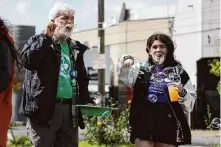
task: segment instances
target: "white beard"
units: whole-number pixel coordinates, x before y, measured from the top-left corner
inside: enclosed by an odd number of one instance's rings
[[[156,55],[151,55],[154,63],[158,65],[160,65],[164,63],[165,59],[165,55],[163,53],[160,57]]]
[[[62,25],[58,27],[55,34],[56,39],[60,42],[66,42],[67,38],[71,37],[73,29],[70,30],[66,29],[66,26]]]

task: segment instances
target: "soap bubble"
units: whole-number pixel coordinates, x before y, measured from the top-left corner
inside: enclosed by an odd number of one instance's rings
[[[109,67],[109,71],[110,71],[114,70],[114,65],[112,63]]]
[[[219,129],[220,127],[220,119],[216,117],[217,118],[214,118],[211,122],[211,127],[214,129]]]
[[[95,101],[96,105],[102,104],[101,103],[102,99],[102,95],[98,92],[91,92],[90,95],[90,97],[95,98]]]
[[[168,77],[170,81],[171,80],[172,82],[181,83],[181,79],[180,75],[179,75],[175,73],[169,73]]]
[[[105,118],[110,116],[111,114],[111,112],[107,111],[106,111],[101,115],[103,116],[100,116]]]
[[[137,71],[134,69],[132,69],[132,72],[136,74],[138,74],[139,77],[139,74],[143,75],[144,73],[144,72],[140,70],[138,71]]]
[[[179,83],[181,83],[181,79],[180,75],[176,74],[174,76],[174,82]]]
[[[148,97],[149,101],[153,103],[155,103],[157,100],[157,96],[153,94],[150,94]]]

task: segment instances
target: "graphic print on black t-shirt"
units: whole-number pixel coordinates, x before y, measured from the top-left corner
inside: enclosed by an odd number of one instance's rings
[[[168,84],[174,82],[175,77],[177,80],[178,75],[174,74],[176,73],[165,74],[165,72],[163,72],[163,68],[159,67],[157,67],[156,70],[156,72],[152,74],[150,79],[150,83],[147,94],[146,99],[148,102],[155,103],[168,103],[168,98],[170,97],[168,89]]]

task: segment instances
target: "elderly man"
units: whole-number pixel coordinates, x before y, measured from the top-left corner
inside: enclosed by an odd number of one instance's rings
[[[34,147],[78,147],[78,125],[82,129],[84,129],[83,119],[81,113],[73,106],[76,104],[86,104],[93,103],[93,99],[90,99],[88,88],[88,79],[86,70],[83,59],[83,54],[88,48],[77,41],[73,41],[70,37],[71,36],[74,24],[74,10],[69,5],[61,3],[56,3],[50,11],[49,18],[49,24],[43,32],[30,38],[27,44],[26,43],[21,54],[21,60],[26,70],[24,85],[24,89],[23,100],[19,111],[25,116],[28,117],[27,126],[27,134]]]

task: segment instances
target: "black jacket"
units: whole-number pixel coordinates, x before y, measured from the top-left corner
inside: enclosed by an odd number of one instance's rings
[[[24,66],[27,70],[26,71],[24,83],[24,89],[22,102],[20,108],[20,113],[38,123],[44,125],[49,125],[51,121],[56,98],[58,80],[59,76],[60,66],[60,58],[61,56],[60,45],[42,33],[43,34],[36,35],[30,38],[28,42],[24,47],[21,54],[21,60]],[[70,52],[70,56],[71,60],[76,62],[76,70],[78,71],[77,80],[79,87],[79,99],[76,104],[84,104],[88,103],[92,101],[90,98],[88,88],[89,78],[88,80],[86,69],[84,64],[83,55],[87,48],[89,48],[77,41],[74,41],[69,38],[67,41],[69,46]],[[78,124],[82,128],[84,128],[83,120],[81,114],[79,114]]]

